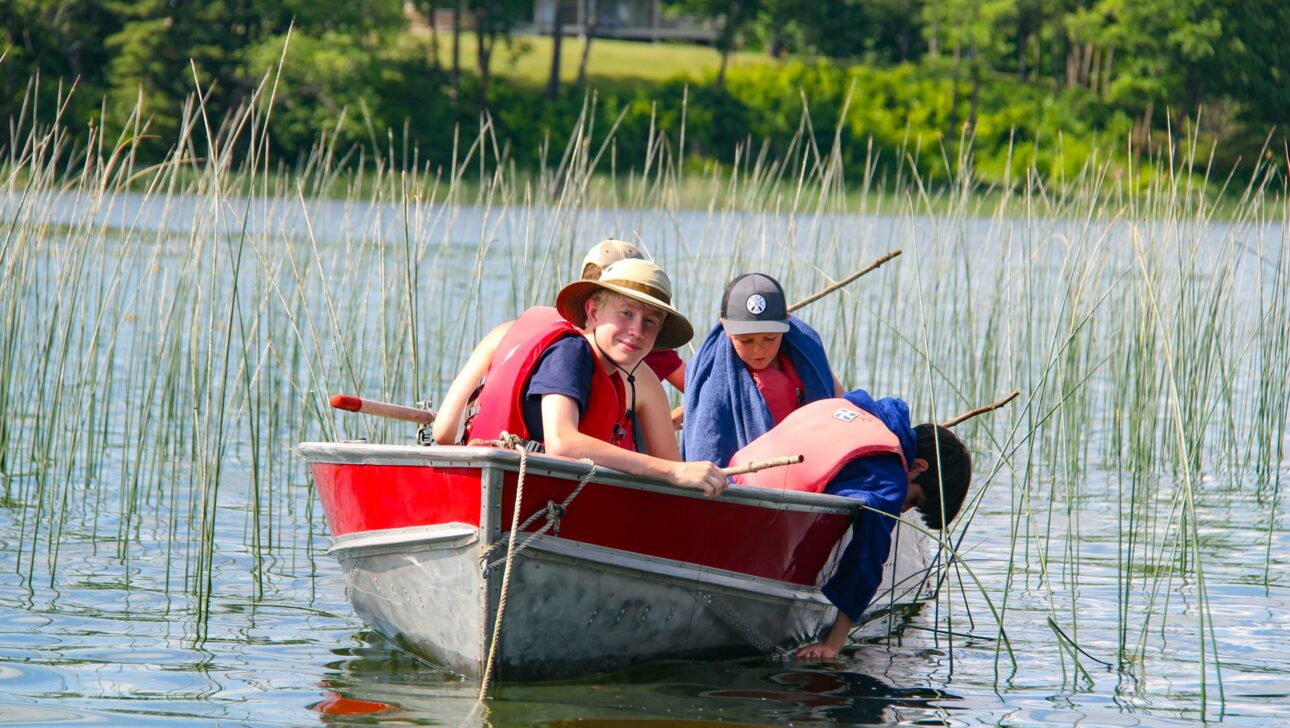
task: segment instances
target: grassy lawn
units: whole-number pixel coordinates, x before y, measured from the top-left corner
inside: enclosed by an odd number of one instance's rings
[[[595,38],[588,63],[588,76],[594,80],[656,82],[684,75],[697,79],[708,73],[715,73],[720,64],[720,53],[711,47],[679,43],[654,43]],[[492,65],[493,74],[517,83],[544,86],[549,78],[553,40],[550,36],[515,36],[510,45],[500,45]],[[580,38],[565,36],[561,51],[561,77],[565,82],[575,80],[583,48]],[[462,32],[461,65],[464,70],[473,71],[476,67],[476,35],[470,32]],[[767,65],[780,63],[764,54],[751,52],[737,52],[731,56],[730,65]],[[439,61],[446,66],[451,64],[451,33],[439,32]],[[417,32],[429,35],[426,29]]]

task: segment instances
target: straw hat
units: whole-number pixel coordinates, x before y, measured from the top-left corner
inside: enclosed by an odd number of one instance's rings
[[[689,321],[671,305],[671,285],[667,274],[653,262],[637,259],[624,259],[611,264],[603,271],[600,280],[579,280],[565,286],[557,295],[556,308],[564,318],[579,327],[585,327],[585,301],[598,290],[606,290],[654,307],[666,313],[652,349],[674,349],[688,342],[693,336],[693,328]]]
[[[589,250],[582,262],[580,270],[585,270],[587,265],[593,264],[602,270],[617,261],[627,259],[641,259],[645,257],[636,246],[628,242],[614,239],[607,239],[602,241]]]

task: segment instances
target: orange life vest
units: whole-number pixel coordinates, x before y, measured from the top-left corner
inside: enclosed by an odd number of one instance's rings
[[[832,478],[849,462],[857,458],[879,454],[895,454],[901,457],[902,466],[908,468],[899,438],[876,417],[843,398],[830,398],[806,404],[790,414],[779,424],[738,451],[729,462],[732,467],[783,456],[801,454],[805,459],[800,463],[734,476],[735,484],[805,492],[822,492]]]
[[[466,439],[496,439],[503,431],[528,439],[529,433],[524,422],[523,399],[530,378],[541,356],[549,346],[568,336],[581,336],[582,332],[567,321],[552,307],[533,307],[521,314],[498,345],[490,363],[484,384],[477,400],[478,412],[468,423]],[[596,361],[588,401],[579,421],[578,430],[584,434],[609,443],[622,446],[630,430],[627,423],[621,382],[613,380]]]

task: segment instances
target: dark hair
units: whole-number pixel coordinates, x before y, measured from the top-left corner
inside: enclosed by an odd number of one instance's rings
[[[929,467],[913,481],[921,487],[923,500],[919,507],[924,521],[929,528],[940,530],[956,517],[965,498],[971,478],[971,457],[966,447],[952,431],[942,426],[925,423],[914,428],[917,440],[915,457],[926,461]]]
[[[603,269],[597,264],[592,262],[588,262],[584,265],[579,279],[586,280],[599,280]]]

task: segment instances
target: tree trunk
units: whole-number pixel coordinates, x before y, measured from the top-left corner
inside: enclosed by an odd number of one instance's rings
[[[1100,48],[1091,48],[1092,66],[1087,85],[1091,92],[1096,93],[1100,85],[1101,74],[1102,70],[1103,54]]]
[[[477,62],[479,74],[479,93],[478,102],[480,110],[487,109],[488,105],[487,99],[490,80],[490,73],[491,57],[496,35],[490,31],[486,32],[479,26],[483,24],[477,23]]]
[[[452,41],[451,88],[452,99],[457,100],[459,93],[460,65],[461,13],[463,0],[455,0],[452,9]]]
[[[1147,102],[1147,104],[1142,116],[1136,124],[1137,128],[1134,134],[1136,138],[1135,150],[1135,154],[1140,154],[1149,146],[1151,124],[1154,113],[1154,101],[1152,100]]]
[[[1022,81],[1026,80],[1028,72],[1027,63],[1027,56],[1029,52],[1030,36],[1027,31],[1021,35],[1017,44],[1018,79]]]
[[[737,25],[740,8],[739,0],[731,0],[726,15],[726,20],[721,43],[721,61],[716,82],[717,88],[723,88],[730,53],[733,47],[735,32]]]
[[[949,132],[948,136],[952,144],[957,139],[958,129],[958,106],[959,101],[958,90],[960,62],[960,53],[956,46],[952,59],[951,78],[951,101],[949,114]]]
[[[782,30],[789,23],[784,3],[764,3],[769,6],[771,17],[770,37],[767,46],[768,56],[773,59],[780,59],[787,53],[787,40]]]
[[[598,26],[600,12],[599,3],[594,0],[583,0],[583,47],[577,75],[577,85],[582,88],[585,84],[589,55],[593,39]]]
[[[1105,61],[1103,67],[1101,82],[1101,86],[1099,90],[1099,97],[1105,99],[1109,93],[1109,87],[1111,82],[1115,47],[1111,46],[1107,48]]]
[[[433,69],[437,72],[441,71],[442,67],[440,60],[440,43],[435,16],[435,8],[433,3],[426,6],[431,35],[431,45],[432,65]]]
[[[558,99],[560,87],[561,56],[564,24],[563,0],[555,0],[553,24],[553,43],[551,69],[547,89],[547,99],[553,102]]]

